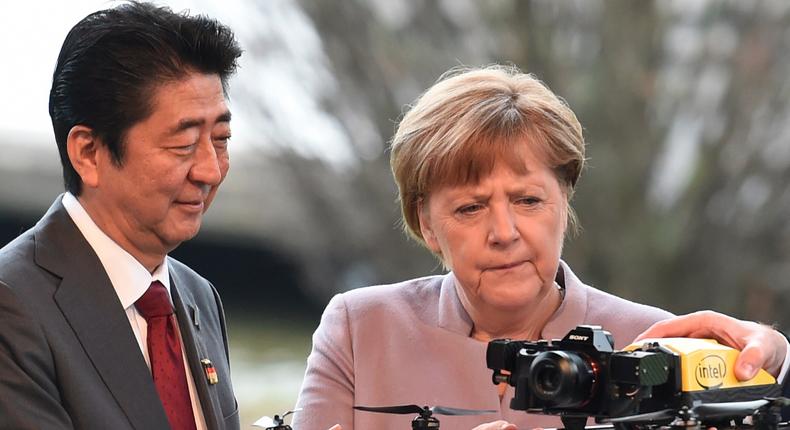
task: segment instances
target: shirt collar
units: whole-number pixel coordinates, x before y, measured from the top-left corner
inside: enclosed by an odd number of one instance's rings
[[[138,261],[109,237],[98,227],[78,200],[70,192],[66,192],[62,198],[62,202],[67,212],[98,257],[108,276],[124,309],[130,308],[145,292],[153,281],[158,281],[163,284],[170,295],[170,282],[167,258],[151,273]]]

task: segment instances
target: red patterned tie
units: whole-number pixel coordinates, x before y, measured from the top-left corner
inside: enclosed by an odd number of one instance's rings
[[[154,382],[168,418],[172,430],[195,430],[196,426],[186,376],[180,343],[171,303],[165,287],[159,282],[155,280],[141,298],[136,301],[135,305],[140,314],[146,319],[148,325],[147,332],[147,345],[149,354],[150,364]]]

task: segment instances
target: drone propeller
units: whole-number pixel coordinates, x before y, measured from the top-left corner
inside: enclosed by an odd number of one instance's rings
[[[677,418],[681,418],[682,420],[695,419],[699,421],[710,421],[714,420],[749,416],[754,414],[762,408],[775,402],[781,406],[784,399],[780,398],[778,399],[764,399],[752,401],[712,403],[700,404],[691,408],[684,408],[679,411],[672,409],[666,409],[658,411],[621,417],[611,418],[605,421],[612,423],[628,423],[628,424],[669,422]]]
[[[469,415],[478,415],[483,414],[494,413],[497,411],[491,410],[478,410],[454,408],[439,406],[421,406],[413,404],[411,405],[404,405],[377,407],[361,406],[354,406],[354,409],[358,410],[378,413],[399,414],[419,414],[412,421],[412,430],[431,429],[439,429],[439,420],[432,416],[433,414],[450,416]]]
[[[449,416],[465,416],[487,414],[491,413],[495,413],[498,411],[492,410],[482,410],[468,409],[454,408],[439,406],[435,406],[430,408],[434,414]]]
[[[627,416],[608,419],[607,422],[616,423],[650,423],[667,421],[668,422],[674,420],[677,415],[677,411],[673,409],[665,409],[658,411],[645,413]]]
[[[426,416],[430,416],[434,414],[450,416],[473,415],[487,414],[497,412],[494,410],[482,410],[464,409],[439,406],[427,406],[421,407],[412,403],[411,405],[386,406],[382,407],[354,406],[354,409],[371,412],[395,414],[418,414]]]
[[[284,419],[289,415],[302,410],[301,408],[298,408],[287,412],[282,415],[276,415],[272,418],[267,416],[261,418],[252,424],[252,426],[260,427],[269,430],[289,430],[292,428],[284,423]]]
[[[392,406],[378,407],[358,406],[354,406],[354,409],[364,411],[380,413],[399,414],[419,414],[424,412],[424,409],[422,407],[412,404],[414,405],[404,405]]]
[[[766,399],[760,399],[762,400],[735,402],[711,403],[698,405],[690,409],[690,413],[698,419],[703,421],[734,417],[743,417],[752,415],[759,409],[771,403],[771,401]]]

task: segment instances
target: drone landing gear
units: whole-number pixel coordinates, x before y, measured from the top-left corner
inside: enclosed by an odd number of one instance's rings
[[[777,430],[780,424],[781,418],[781,411],[778,407],[774,409],[770,408],[758,410],[752,417],[753,425],[756,430]]]
[[[565,429],[566,430],[584,430],[586,426],[587,420],[588,418],[585,416],[561,416],[561,420]]]
[[[628,423],[620,422],[615,422],[617,423],[613,423],[613,426],[614,430],[632,430],[636,429],[636,426],[632,424]]]

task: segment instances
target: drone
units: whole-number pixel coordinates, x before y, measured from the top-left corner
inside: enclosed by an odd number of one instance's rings
[[[780,424],[780,408],[790,406],[790,400],[780,397],[783,388],[764,369],[748,381],[738,381],[732,371],[739,352],[713,340],[682,338],[649,339],[616,352],[612,335],[598,326],[581,325],[572,330],[563,339],[532,341],[497,339],[488,343],[487,364],[493,370],[492,383],[497,384],[506,383],[514,387],[514,396],[510,404],[511,409],[534,413],[559,416],[566,430],[584,430],[589,419],[594,418],[596,423],[609,425],[618,430],[642,429],[753,428],[757,430],[775,430],[786,425]]]
[[[289,415],[293,414],[296,412],[301,411],[301,408],[297,408],[299,409],[292,410],[280,415],[275,414],[273,418],[266,416],[261,418],[252,424],[252,426],[264,428],[266,430],[292,430],[292,427],[284,423],[284,419]]]
[[[358,410],[378,413],[399,414],[418,414],[412,421],[411,425],[412,430],[433,429],[440,429],[440,422],[434,415],[456,416],[469,415],[478,415],[483,414],[494,413],[497,411],[491,410],[482,410],[464,409],[439,406],[421,406],[414,404],[409,405],[385,406],[381,407],[355,406],[354,409]]]

